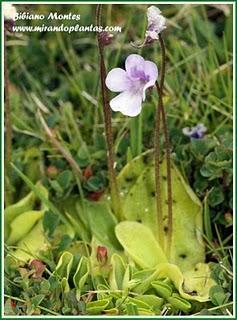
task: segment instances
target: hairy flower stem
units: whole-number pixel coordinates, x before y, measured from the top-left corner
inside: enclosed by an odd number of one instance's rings
[[[166,158],[167,183],[168,205],[168,227],[167,236],[166,253],[168,258],[170,258],[171,249],[172,241],[173,223],[172,202],[172,183],[171,168],[170,145],[168,127],[167,122],[166,115],[163,102],[163,90],[165,74],[165,57],[166,59],[165,51],[165,47],[163,39],[161,35],[159,35],[159,41],[161,49],[162,56],[161,71],[160,86],[156,81],[156,85],[159,97],[158,104],[157,113],[161,112],[161,117],[157,117],[162,120],[164,136],[165,140]],[[155,153],[159,153],[160,151],[156,149]],[[158,168],[158,173],[160,170]]]
[[[6,206],[12,203],[11,183],[12,177],[12,170],[11,166],[12,156],[12,134],[11,115],[11,111],[9,97],[9,74],[7,60],[7,50],[6,46],[7,42],[7,33],[6,26],[4,26],[4,84],[5,94],[4,98],[5,120],[5,129],[6,141],[5,162],[5,202]]]
[[[162,208],[161,187],[161,181],[160,164],[161,160],[160,153],[160,137],[161,131],[160,133],[161,115],[161,105],[162,95],[159,94],[158,103],[156,110],[155,127],[155,140],[154,144],[155,150],[155,174],[156,196],[156,203],[157,213],[158,235],[158,240],[161,247],[164,248],[164,236],[163,219]]]
[[[104,44],[101,37],[101,35],[98,31],[97,37],[99,53],[100,71],[100,76],[102,95],[102,99],[104,120],[105,132],[108,155],[108,159],[107,157],[108,162],[109,180],[111,196],[112,204],[113,209],[119,221],[121,220],[122,216],[121,208],[120,197],[118,189],[114,167],[114,161],[113,142],[112,123],[111,118],[112,120],[112,114],[111,110],[109,106],[108,92],[105,83],[106,75],[106,71],[104,59]],[[96,25],[99,26],[101,25],[101,13],[102,5],[97,5],[96,12]]]

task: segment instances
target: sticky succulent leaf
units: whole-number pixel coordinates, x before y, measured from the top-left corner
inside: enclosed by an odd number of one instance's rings
[[[200,263],[198,263],[194,268],[188,271],[187,271],[183,274],[184,278],[183,287],[184,292],[191,294],[196,294],[201,297],[206,297],[206,299],[209,299],[209,290],[216,284],[214,280],[211,277],[211,272],[208,264]]]
[[[115,231],[117,237],[119,241],[127,253],[134,261],[138,265],[143,268],[150,268],[154,267],[158,264],[163,262],[167,262],[167,259],[151,231],[149,228],[139,223],[130,221],[123,221],[116,226]]]
[[[111,300],[110,298],[107,299],[99,300],[91,302],[88,302],[86,305],[86,310],[88,314],[93,315],[99,314],[104,311],[109,304],[110,304]]]
[[[110,294],[110,287],[104,284],[97,284],[97,300],[102,300],[107,299]]]
[[[30,231],[34,226],[37,222],[37,221],[43,217],[44,213],[44,211],[36,211],[32,210],[27,212],[22,213],[15,218],[11,223],[10,226],[10,230],[11,230],[8,240],[7,238],[7,242],[10,246],[16,243],[29,233]]]
[[[162,263],[157,265],[157,267],[153,269],[147,269],[134,273],[132,279],[138,281],[138,284],[132,288],[132,291],[141,294],[143,294],[149,290],[149,289],[154,288],[158,295],[166,299],[172,295],[174,286],[182,298],[189,300],[195,300],[200,302],[204,302],[209,300],[209,290],[215,285],[215,281],[210,278],[210,270],[208,265],[200,263],[194,267],[194,269],[183,274],[177,265],[166,263]]]
[[[12,205],[7,207],[5,210],[5,218],[4,216],[5,222],[6,224],[10,224],[10,222],[14,220],[17,216],[24,212],[32,210],[34,205],[35,199],[36,198],[33,192],[30,192],[29,194],[22,199],[16,203]]]
[[[94,234],[96,238],[102,242],[104,244],[108,246],[113,246],[114,248],[121,249],[121,247],[117,239],[116,238],[114,231],[116,224],[116,220],[110,209],[108,205],[108,203],[102,201],[100,202],[92,202],[86,201],[88,202],[85,202],[91,230],[92,234]]]
[[[126,268],[123,279],[122,284],[122,289],[127,292],[133,287],[133,282],[131,281],[130,280],[131,269],[129,263],[126,267]]]
[[[192,307],[191,303],[184,299],[179,296],[179,295],[174,293],[172,296],[168,297],[168,302],[176,309],[180,310],[184,312],[188,312],[191,308]]]
[[[132,303],[135,304],[138,308],[142,308],[146,309],[151,310],[151,305],[150,305],[147,303],[139,299],[136,299],[136,296],[135,298],[131,297],[129,297],[126,299],[126,303],[127,301]]]
[[[89,262],[87,257],[82,256],[79,263],[76,271],[73,277],[73,281],[77,291],[77,296],[78,300],[80,299],[80,295],[83,288],[87,280],[89,273]]]
[[[68,279],[64,277],[65,278],[62,278],[61,282],[62,292],[64,293],[68,293],[70,291],[70,287],[68,281]]]
[[[17,250],[13,252],[13,255],[20,260],[25,261],[25,262],[33,258],[37,258],[40,250],[44,250],[43,249],[48,243],[44,235],[42,223],[42,221],[39,221],[33,229],[23,238],[19,241],[17,245],[18,249]]]
[[[138,315],[138,309],[136,305],[136,304],[129,302],[125,304],[126,310],[127,315],[133,316]]]
[[[61,256],[55,269],[54,274],[58,275],[60,278],[64,278],[68,279],[69,277],[70,272],[72,265],[73,259],[73,255],[69,252],[65,251]]]
[[[190,269],[198,262],[204,262],[205,252],[201,235],[202,233],[202,207],[200,202],[189,186],[184,180],[176,167],[172,163],[173,211],[173,229],[171,255],[171,262],[178,265],[182,271]],[[154,235],[158,240],[158,230],[155,197],[155,191],[154,164],[152,160],[152,152],[148,152],[136,158],[126,165],[119,175],[118,180],[121,189],[123,193],[123,213],[126,220],[141,222],[152,230]],[[164,221],[164,232],[167,232],[168,224],[167,188],[166,165],[165,159],[161,165],[161,187],[162,209]],[[129,175],[130,171],[135,178],[129,180]],[[189,241],[185,241],[188,237]]]
[[[157,281],[152,282],[152,286],[158,294],[158,296],[163,298],[168,299],[172,294],[172,290],[171,286],[168,285],[160,280],[155,280]]]
[[[109,280],[110,286],[112,290],[122,290],[124,277],[126,269],[126,268],[125,264],[122,258],[117,254],[113,254],[111,258],[111,262],[112,268]]]
[[[119,314],[119,309],[115,308],[111,308],[111,309],[104,310],[104,313],[109,316],[114,316],[115,314],[115,316]]]
[[[147,290],[151,288],[152,281],[156,280],[158,278],[158,274],[159,272],[156,267],[153,269],[147,269],[139,271],[135,273],[134,274],[132,280],[136,282],[138,283],[131,289],[135,292],[141,294],[145,293]]]
[[[215,281],[210,278],[210,270],[208,264],[200,263],[196,265],[193,269],[188,271],[183,274],[182,273],[178,266],[173,264],[165,263],[157,265],[158,278],[163,279],[168,277],[172,282],[182,298],[189,300],[193,300],[203,302],[210,300],[209,293],[210,288],[215,285]]]
[[[135,158],[131,161],[125,165],[118,177],[118,182],[120,186],[120,190],[126,195],[133,186],[136,181],[142,173],[145,168],[146,168],[147,164],[151,162],[152,160],[153,154],[154,153],[149,150],[142,155]]]
[[[156,308],[157,309],[161,308],[164,302],[164,299],[152,294],[143,295],[137,296],[136,295],[136,300],[139,300],[144,302],[150,306],[152,306],[152,308]]]
[[[147,309],[142,308],[138,308],[138,315],[150,316],[154,316],[156,314],[152,311]]]

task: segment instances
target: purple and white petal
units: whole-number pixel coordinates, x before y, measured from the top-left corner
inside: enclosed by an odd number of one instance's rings
[[[155,20],[156,21],[158,15],[162,14],[161,13],[160,9],[155,6],[151,5],[153,6],[151,6],[147,9],[147,13],[148,25],[152,24],[152,22],[153,24]]]
[[[142,107],[142,96],[141,94],[137,94],[131,91],[124,91],[110,101],[110,106],[113,111],[119,111],[125,115],[127,116],[134,117],[138,115],[141,111]]]
[[[154,6],[150,6],[147,10],[148,27],[147,29],[146,36],[148,36],[152,39],[154,40],[158,39],[158,35],[165,29],[166,29],[166,19],[165,17],[161,15],[161,12],[158,8]]]
[[[4,13],[4,19],[7,20],[14,20],[15,18],[15,14],[16,16],[17,11],[14,5],[10,3],[4,2],[2,5],[3,15]]]
[[[144,73],[144,64],[145,60],[139,55],[135,54],[132,54],[128,56],[125,62],[125,68],[129,77],[133,80],[135,80],[140,79],[140,78]]]
[[[156,81],[158,77],[158,69],[155,63],[154,63],[150,61],[145,61],[144,66],[144,71],[146,75],[149,80],[144,86],[143,91],[143,102],[145,99],[145,92],[147,88],[154,86]]]
[[[114,68],[116,69],[112,69],[108,74],[106,78],[106,85],[108,88],[109,89],[114,92],[121,92],[127,90],[131,85],[131,81],[128,76],[126,72],[123,69],[119,68]]]
[[[155,31],[147,30],[145,34],[146,39],[147,38],[150,38],[152,40],[158,40],[159,38],[158,33]]]
[[[152,81],[153,83],[153,85],[156,81],[158,77],[158,70],[157,66],[154,62],[150,61],[145,61],[144,66],[144,71],[147,77],[148,75],[149,77],[149,82]]]

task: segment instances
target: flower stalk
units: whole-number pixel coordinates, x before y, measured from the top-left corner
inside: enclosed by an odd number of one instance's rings
[[[172,183],[171,168],[170,145],[168,127],[166,115],[163,102],[163,91],[165,75],[165,61],[166,57],[165,50],[165,45],[162,37],[160,33],[159,38],[159,42],[161,49],[161,55],[162,59],[161,66],[161,70],[160,85],[156,81],[156,86],[159,98],[158,103],[156,120],[155,149],[155,163],[156,175],[157,201],[158,223],[162,219],[162,229],[161,244],[164,244],[163,237],[164,237],[163,222],[162,212],[160,210],[160,205],[158,202],[162,202],[159,195],[160,189],[160,142],[160,121],[162,121],[164,135],[166,154],[166,161],[167,183],[168,205],[168,228],[167,232],[166,253],[168,258],[170,258],[170,254],[172,242],[173,222],[173,216],[172,207],[173,203],[172,198]]]
[[[102,94],[102,99],[104,122],[105,134],[108,154],[107,155],[108,167],[109,177],[109,181],[111,196],[112,206],[115,213],[117,217],[118,221],[121,221],[122,216],[120,198],[119,192],[117,184],[115,171],[114,168],[114,158],[113,143],[112,120],[111,122],[112,116],[112,112],[109,105],[109,101],[108,94],[105,82],[106,78],[106,70],[104,58],[104,47],[107,43],[104,41],[104,34],[99,32],[97,34],[97,38],[99,53],[100,75],[101,88]],[[99,26],[101,25],[101,15],[102,5],[98,4],[96,8],[96,25]]]
[[[160,138],[161,132],[160,128],[161,122],[161,113],[162,95],[158,94],[158,104],[156,109],[155,124],[155,140],[154,144],[155,154],[155,174],[156,196],[156,203],[157,213],[158,235],[158,240],[161,247],[164,248],[164,234],[163,219],[162,208],[161,187],[161,174],[160,165],[161,161],[160,152]]]

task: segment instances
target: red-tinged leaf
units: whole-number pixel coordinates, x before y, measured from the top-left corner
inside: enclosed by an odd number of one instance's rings
[[[103,194],[104,194],[104,190],[100,190],[102,191],[94,192],[90,193],[87,197],[89,200],[94,201],[99,201]]]
[[[83,176],[87,179],[89,179],[93,174],[92,170],[90,166],[87,166],[89,167],[85,167],[87,168],[83,170]]]
[[[11,303],[10,301],[12,309],[16,308],[16,304],[13,299],[12,301],[11,299]]]

